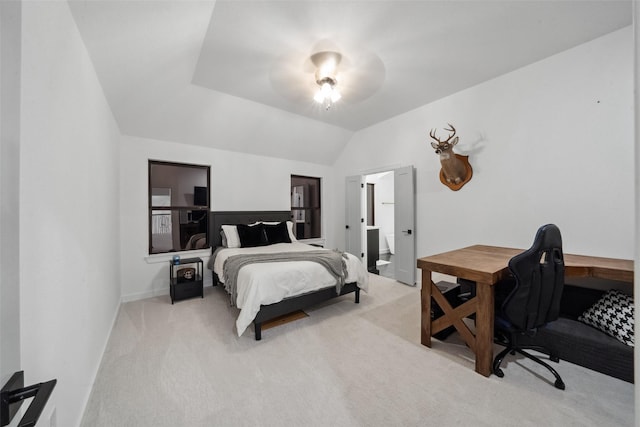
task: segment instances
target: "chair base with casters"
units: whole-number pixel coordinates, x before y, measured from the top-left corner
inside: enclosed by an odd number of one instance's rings
[[[517,337],[521,333],[514,331],[509,332],[510,337],[503,340],[496,340],[495,342],[506,347],[506,348],[495,357],[493,363],[493,373],[500,378],[504,377],[504,373],[500,367],[505,356],[509,353],[513,355],[518,353],[545,367],[554,375],[555,379],[554,386],[561,390],[565,390],[565,385],[562,379],[555,369],[539,358],[525,351],[526,350],[533,350],[549,354],[549,359],[554,362],[559,362],[559,358],[547,349],[539,346],[519,346]]]

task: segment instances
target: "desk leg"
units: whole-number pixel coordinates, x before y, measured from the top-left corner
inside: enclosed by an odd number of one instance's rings
[[[428,270],[422,270],[421,300],[421,343],[426,346],[431,347],[431,305],[432,301],[431,296],[431,285],[432,281],[431,278],[432,272]]]
[[[478,300],[476,316],[476,371],[481,374],[488,377],[492,374],[493,351],[494,315],[494,288],[491,284],[478,282],[476,286],[477,296]]]

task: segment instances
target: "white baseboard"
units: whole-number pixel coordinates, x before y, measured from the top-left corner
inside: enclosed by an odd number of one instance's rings
[[[92,374],[89,382],[90,386],[88,393],[86,395],[82,404],[81,416],[80,420],[83,420],[87,405],[91,397],[97,376],[101,368],[105,353],[118,317],[121,307],[121,303],[118,305],[111,322],[111,326],[102,346],[101,356],[95,370]],[[57,420],[57,414],[49,413],[47,420],[51,420],[53,416]],[[55,412],[55,408],[51,410]]]
[[[160,296],[169,295],[169,288],[168,286],[165,288],[156,289],[149,291],[134,293],[121,296],[121,303],[129,302]],[[203,286],[205,287],[213,285],[213,279],[211,274],[207,274],[208,270],[205,269],[205,272],[203,280]]]
[[[123,303],[160,296],[165,295],[169,295],[169,287],[160,289],[142,292],[125,295],[121,296],[121,302]]]

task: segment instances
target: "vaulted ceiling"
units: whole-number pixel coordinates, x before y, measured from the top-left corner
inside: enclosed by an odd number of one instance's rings
[[[631,0],[576,1],[572,0],[444,1],[357,1],[263,0],[257,1],[69,0],[71,10],[122,134],[331,165],[354,132],[616,30],[632,24]],[[338,84],[344,97],[327,111],[312,100],[316,85],[310,55],[323,50],[337,50],[344,56],[338,68]]]

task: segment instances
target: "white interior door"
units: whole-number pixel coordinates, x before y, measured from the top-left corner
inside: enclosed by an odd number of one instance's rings
[[[346,188],[345,192],[346,196],[345,205],[346,217],[345,228],[346,244],[345,251],[359,257],[364,263],[364,257],[363,232],[364,224],[363,220],[364,186],[364,177],[359,175],[357,176],[351,176],[346,178]]]
[[[402,168],[394,169],[394,216],[395,222],[394,227],[395,253],[394,260],[396,280],[412,286],[416,284],[415,228],[415,174],[413,166],[408,166]]]

